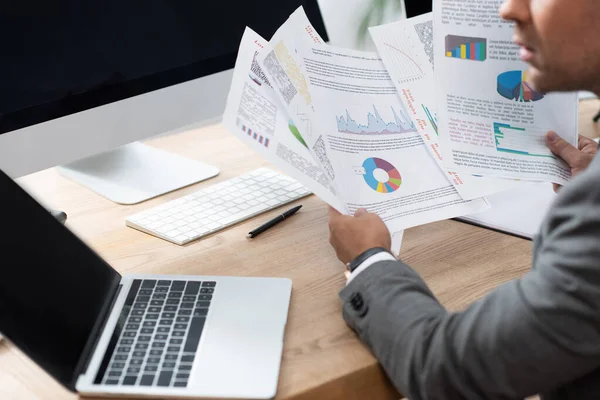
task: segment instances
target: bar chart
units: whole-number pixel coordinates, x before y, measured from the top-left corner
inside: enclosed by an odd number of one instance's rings
[[[487,58],[487,39],[482,38],[448,35],[445,39],[446,57],[475,61],[485,61]]]
[[[527,156],[536,157],[541,157],[556,158],[547,146],[545,137],[548,129],[518,127],[496,122],[494,125],[494,133],[497,152],[500,152]]]

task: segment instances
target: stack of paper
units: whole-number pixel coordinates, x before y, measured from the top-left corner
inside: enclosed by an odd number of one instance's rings
[[[360,207],[379,214],[398,239],[404,229],[440,220],[482,213],[491,208],[485,197],[524,185],[519,180],[566,182],[570,176],[568,168],[547,149],[543,137],[552,128],[575,144],[577,128],[577,95],[547,95],[536,92],[528,82],[525,66],[516,59],[510,40],[511,26],[480,23],[466,24],[449,15],[444,1],[437,1],[435,16],[431,14],[370,29],[379,53],[362,52],[333,47],[324,43],[300,7],[281,27],[268,42],[247,27],[241,43],[224,121],[229,130],[286,173],[293,177],[330,205],[345,214],[352,214]]]

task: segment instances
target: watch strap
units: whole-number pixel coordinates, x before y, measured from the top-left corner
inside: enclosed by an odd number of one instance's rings
[[[383,252],[387,253],[392,254],[388,249],[381,247],[375,247],[377,248],[372,248],[365,251],[357,257],[348,263],[347,264],[348,269],[351,273],[355,270],[365,261],[372,256]]]

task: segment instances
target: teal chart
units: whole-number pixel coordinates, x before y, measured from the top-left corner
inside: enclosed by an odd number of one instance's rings
[[[541,157],[556,158],[547,146],[545,138],[548,131],[547,129],[532,128],[528,128],[513,126],[509,124],[495,122],[494,125],[494,133],[496,148],[498,152],[508,153],[534,157]]]
[[[369,112],[366,117],[367,122],[366,125],[359,124],[350,114],[346,109],[346,115],[337,117],[337,122],[338,132],[343,133],[367,135],[381,135],[403,133],[417,133],[416,127],[410,118],[409,119],[403,111],[396,112],[393,107],[391,109],[394,120],[393,122],[387,122],[383,119],[375,106],[373,106],[373,113]]]
[[[364,161],[363,166],[365,173],[363,177],[368,186],[378,193],[392,193],[399,189],[402,183],[402,178],[398,170],[389,162],[379,158],[369,158]]]

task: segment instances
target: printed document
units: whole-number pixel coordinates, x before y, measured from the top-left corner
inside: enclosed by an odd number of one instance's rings
[[[443,157],[439,140],[439,133],[436,106],[436,91],[434,79],[434,46],[433,13],[428,13],[414,18],[380,26],[370,28],[370,34],[385,65],[397,89],[401,99],[416,127],[425,142],[430,153],[455,187],[463,199],[473,199],[486,196],[509,189],[517,185],[516,181],[494,178],[490,178],[472,175],[467,173],[447,170],[443,164]]]
[[[542,93],[533,86],[528,76],[528,65],[519,59],[519,47],[512,42],[513,24],[501,19],[497,12],[503,0],[470,0],[466,8],[463,0],[436,0],[434,10],[434,31],[435,86],[437,97],[438,126],[444,166],[448,169],[489,176],[538,181],[548,181],[564,185],[570,178],[570,170],[564,162],[551,153],[546,144],[545,136],[548,131],[553,130],[577,147],[578,100],[577,93],[557,94]]]
[[[261,58],[264,73],[275,88],[280,101],[284,105],[331,182],[338,197],[346,205],[349,215],[360,207],[380,215],[392,232],[435,221],[478,212],[489,207],[484,199],[464,200],[431,156],[416,127],[401,102],[394,84],[377,54],[341,49],[326,45],[303,32],[315,32],[300,8],[275,34]]]

